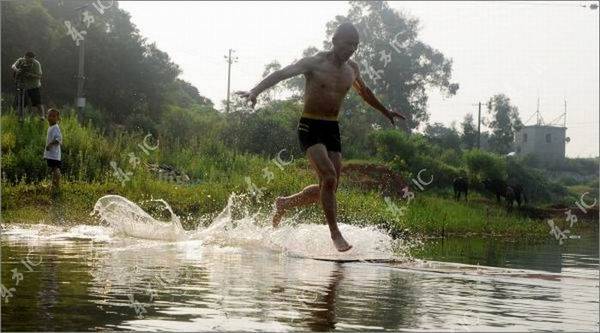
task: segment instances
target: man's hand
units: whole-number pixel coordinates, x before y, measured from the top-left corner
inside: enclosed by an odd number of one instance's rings
[[[388,111],[385,115],[390,121],[393,124],[395,124],[395,122],[394,118],[397,117],[403,119],[401,120],[406,120],[406,118],[402,113],[395,111]]]
[[[49,151],[51,147],[51,144],[47,144],[49,145],[46,145],[45,149],[47,150],[45,151]]]
[[[234,93],[236,94],[247,100],[246,102],[249,101],[251,101],[252,105],[251,106],[253,109],[257,101],[257,94],[253,91],[252,90],[248,92],[246,91],[238,91]]]

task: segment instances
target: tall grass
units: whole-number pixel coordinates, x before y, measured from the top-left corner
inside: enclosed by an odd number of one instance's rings
[[[109,170],[111,160],[121,161],[120,153],[128,143],[126,136],[117,136],[110,142],[95,128],[90,124],[80,125],[73,115],[64,115],[59,123],[63,137],[62,154],[63,166],[62,171],[64,179],[74,181],[100,181],[105,178]],[[36,182],[44,179],[47,174],[47,168],[43,157],[48,123],[34,117],[27,119],[23,123],[19,123],[18,118],[14,113],[4,113],[1,117],[2,132],[1,143],[3,180],[12,183],[24,181],[29,182]]]
[[[96,223],[88,215],[98,198],[107,194],[117,194],[127,197],[149,211],[158,214],[145,200],[159,197],[170,203],[176,214],[183,217],[185,228],[193,228],[199,222],[198,218],[219,212],[225,205],[231,193],[249,193],[249,182],[261,190],[261,196],[253,201],[253,209],[268,212],[276,196],[293,194],[316,181],[303,156],[294,156],[294,163],[281,168],[272,162],[273,156],[262,156],[241,152],[225,145],[218,131],[212,130],[209,122],[200,121],[201,132],[195,135],[190,127],[185,130],[188,136],[175,136],[176,127],[152,135],[159,140],[157,149],[146,155],[140,147],[147,133],[141,130],[133,133],[114,130],[108,135],[90,123],[82,125],[67,111],[59,123],[64,137],[62,153],[64,159],[62,194],[58,199],[51,198],[46,166],[42,157],[48,124],[36,119],[28,119],[20,125],[16,116],[10,112],[1,115],[2,137],[2,220],[8,222]],[[543,224],[525,219],[513,214],[507,214],[503,208],[472,202],[466,204],[421,192],[409,205],[404,215],[400,216],[391,211],[382,195],[345,184],[343,176],[338,193],[338,210],[340,222],[352,224],[375,225],[389,230],[393,235],[418,234],[433,236],[472,233],[505,234],[525,233],[543,235],[547,233]],[[146,167],[147,163],[168,164],[185,173],[193,180],[187,184],[177,184],[160,179]],[[306,220],[323,223],[324,219],[319,204],[298,210]],[[131,171],[130,179],[123,184],[114,176],[111,160],[125,171]],[[131,163],[132,154],[140,159],[140,164],[135,168]],[[407,202],[396,201],[400,207]]]

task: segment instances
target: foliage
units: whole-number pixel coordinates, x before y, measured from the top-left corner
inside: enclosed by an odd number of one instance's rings
[[[63,165],[63,175],[66,179],[82,181],[98,181],[105,177],[109,170],[109,161],[114,160],[121,161],[118,152],[126,146],[126,137],[117,136],[110,142],[95,128],[90,124],[81,126],[74,116],[64,115],[59,123],[64,137],[64,143],[62,147]],[[40,181],[46,177],[47,167],[43,157],[45,142],[45,136],[48,124],[36,118],[30,119],[19,125],[17,116],[13,114],[3,114],[1,118],[2,126],[2,166],[3,178],[12,182],[18,182],[25,180],[32,182]]]
[[[509,182],[520,184],[523,186],[528,197],[538,201],[549,202],[562,202],[567,201],[570,197],[566,188],[559,184],[544,176],[543,173],[535,169],[528,168],[517,159],[513,158],[507,158],[507,174]]]
[[[487,178],[494,179],[506,179],[506,163],[503,158],[489,152],[478,150],[472,150],[465,152],[464,157],[465,163],[470,175],[471,182],[479,183]]]
[[[491,115],[492,119],[489,124],[491,130],[490,145],[491,150],[500,154],[506,154],[512,151],[515,133],[523,126],[518,113],[518,108],[512,105],[509,98],[503,94],[499,94],[490,98],[487,104],[489,114]]]
[[[43,99],[47,105],[57,107],[72,104],[76,87],[75,72],[77,68],[78,48],[70,35],[64,22],[69,21],[79,31],[86,31],[85,38],[86,57],[85,70],[85,92],[87,101],[103,114],[99,117],[93,114],[94,120],[102,119],[101,125],[108,129],[118,124],[130,129],[154,130],[167,104],[188,107],[192,105],[213,105],[209,100],[199,95],[197,89],[178,77],[181,71],[177,65],[172,62],[167,54],[145,40],[130,19],[130,15],[115,5],[107,9],[102,16],[91,5],[87,10],[95,19],[88,27],[81,23],[76,8],[90,2],[45,0],[1,2],[2,25],[1,38],[3,42],[1,53],[2,94],[12,94],[14,90],[10,65],[30,49],[41,63],[43,72]],[[86,112],[85,117],[92,115]]]
[[[418,39],[419,20],[394,10],[384,1],[352,1],[350,11],[344,16],[340,15],[326,24],[327,39],[323,42],[324,49],[330,49],[333,33],[339,24],[350,21],[357,27],[361,39],[359,47],[353,57],[360,67],[363,78],[381,100],[393,110],[401,111],[408,115],[406,127],[412,129],[428,119],[427,106],[428,97],[426,91],[429,86],[436,87],[448,95],[455,95],[459,84],[451,82],[452,60],[445,57],[442,53]],[[289,86],[297,91],[303,86],[303,78],[289,81]],[[304,57],[318,52],[314,46],[304,50]]]
[[[460,150],[460,136],[455,128],[451,127],[447,127],[440,123],[436,123],[432,124],[428,124],[425,129],[424,134],[429,138],[431,142],[436,144],[441,147],[451,149],[458,151]]]
[[[461,138],[461,143],[463,148],[469,150],[477,147],[477,129],[474,123],[472,114],[466,114],[461,125],[461,131],[462,129]]]

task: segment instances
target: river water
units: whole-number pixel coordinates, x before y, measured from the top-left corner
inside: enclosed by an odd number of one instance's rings
[[[401,254],[403,245],[376,229],[342,225],[341,230],[356,247],[347,254],[337,254],[329,242],[326,226],[297,222],[276,230],[269,229],[258,217],[244,212],[236,215],[234,199],[230,199],[228,206],[209,226],[190,231],[183,230],[176,215],[167,223],[155,220],[134,204],[121,197],[111,196],[99,200],[95,210],[103,222],[101,226],[6,225],[2,233],[1,260],[3,293],[1,313],[1,330],[8,331],[166,330],[171,331],[328,331],[332,330],[507,331],[541,330],[552,331],[599,331],[598,238],[596,233],[568,240],[561,247],[553,237],[542,244],[530,245],[520,242],[489,239],[453,239],[426,243],[417,260]],[[378,258],[378,262],[335,262],[310,259],[319,257],[352,260]]]

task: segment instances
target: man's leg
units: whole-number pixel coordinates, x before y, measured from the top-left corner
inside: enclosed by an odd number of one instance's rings
[[[321,144],[317,144],[307,149],[307,155],[313,162],[319,175],[320,183],[320,199],[330,231],[333,242],[338,251],[343,252],[348,250],[352,247],[343,237],[338,228],[336,217],[336,209],[337,207],[335,194],[337,187],[337,182],[338,176],[336,172],[336,167],[330,158],[325,146]]]
[[[275,211],[272,222],[274,227],[278,226],[284,213],[289,209],[305,205],[307,205],[319,202],[320,194],[320,189],[318,184],[313,184],[306,187],[300,192],[287,197],[277,197],[275,204]]]
[[[44,112],[40,105],[32,105],[31,108],[31,113],[32,119],[36,113],[38,114],[42,114],[40,116],[41,120],[45,120],[44,116]]]
[[[45,110],[43,105],[41,104],[38,105],[34,107],[39,110],[41,119],[44,120],[45,120]]]
[[[31,102],[32,107],[34,107],[39,111],[41,119],[44,120],[45,118],[45,113],[43,105],[42,106],[40,87],[32,89],[29,90],[30,94],[29,95]]]
[[[319,184],[313,184],[306,187],[300,192],[287,197],[277,197],[275,204],[275,211],[272,222],[274,227],[278,226],[285,212],[290,209],[297,207],[316,203],[320,201],[320,188]],[[333,164],[336,175],[336,183],[339,183],[339,179],[341,167],[341,153],[335,152],[328,152],[328,155]],[[308,158],[313,169],[317,174],[319,176],[316,165],[311,158]],[[321,183],[320,176],[319,178],[319,183]]]
[[[341,163],[342,157],[342,156],[340,152],[328,151],[328,156],[331,161],[333,164],[336,174],[336,192],[339,185],[339,181],[341,172],[342,161]]]
[[[319,184],[313,184],[306,187],[302,191],[287,197],[278,197],[275,202],[275,211],[272,220],[273,227],[277,227],[279,224],[285,212],[289,209],[305,205],[313,204],[319,202],[320,196],[320,188]],[[310,164],[319,179],[319,175],[313,161],[309,158],[307,153],[307,158]]]
[[[16,91],[14,107],[17,112],[19,118],[19,122],[23,123],[24,119],[24,106],[23,108],[24,100],[24,90],[17,88]]]

